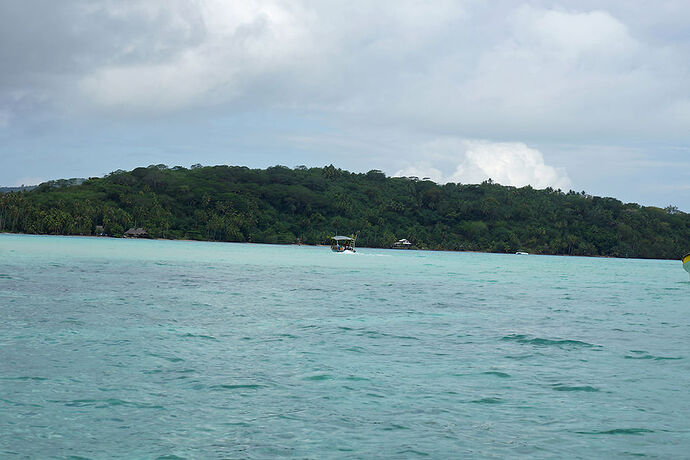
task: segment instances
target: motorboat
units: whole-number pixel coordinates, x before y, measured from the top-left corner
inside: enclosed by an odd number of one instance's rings
[[[355,238],[341,235],[337,235],[332,238],[331,250],[334,252],[341,253],[348,251],[355,253]]]

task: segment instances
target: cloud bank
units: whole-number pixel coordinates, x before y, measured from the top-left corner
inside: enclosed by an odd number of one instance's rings
[[[683,39],[684,25],[673,18],[690,11],[680,3],[633,12],[616,2],[597,2],[595,8],[586,2],[479,3],[470,1],[421,2],[404,0],[394,2],[269,0],[230,2],[218,0],[83,3],[84,2],[36,2],[33,7],[10,3],[0,5],[0,57],[5,64],[0,81],[0,107],[26,117],[33,109],[138,115],[154,118],[187,112],[206,113],[229,110],[285,110],[326,115],[331,123],[393,126],[425,132],[432,136],[452,134],[466,138],[541,140],[607,139],[631,136],[647,139],[689,138],[686,127],[690,122],[690,43]]]
[[[355,170],[381,169],[425,177],[468,182],[490,177],[498,182],[563,187],[571,180],[575,188],[643,200],[642,190],[652,190],[661,201],[674,202],[675,194],[660,195],[659,183],[687,184],[690,180],[687,170],[669,167],[650,170],[628,159],[633,157],[663,165],[683,161],[690,143],[690,49],[687,31],[690,3],[679,1],[630,5],[617,0],[547,0],[478,2],[473,0],[381,0],[256,0],[248,3],[217,0],[50,1],[34,0],[27,2],[0,2],[0,159],[0,183],[12,183],[22,177],[89,176],[146,163],[240,163],[259,168],[272,164],[337,164]],[[486,143],[469,144],[461,139],[487,139]]]
[[[397,171],[393,176],[415,176],[421,178],[428,178],[438,183],[479,183],[489,179],[501,184],[519,187],[529,185],[541,189],[548,187],[567,190],[571,182],[564,168],[559,168],[547,165],[540,151],[518,142],[506,143],[495,143],[484,141],[462,141],[445,140],[433,142],[430,147],[438,158],[443,158],[448,162],[459,161],[454,171],[450,175],[445,175],[428,161],[422,161]],[[454,153],[462,150],[460,154]]]

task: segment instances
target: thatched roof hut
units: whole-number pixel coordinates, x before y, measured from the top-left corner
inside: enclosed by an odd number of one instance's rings
[[[123,236],[126,237],[132,237],[137,238],[148,237],[148,235],[147,231],[143,228],[131,228],[125,232]]]

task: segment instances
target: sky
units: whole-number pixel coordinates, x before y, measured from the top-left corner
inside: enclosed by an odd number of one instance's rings
[[[428,177],[437,182],[477,183],[489,178],[506,185],[561,188],[659,207],[673,205],[690,213],[690,1],[577,1],[267,0],[245,1],[217,0],[75,1],[25,0],[0,2],[0,185],[35,184],[49,179],[101,176],[115,170],[162,163],[171,166],[228,164],[262,168],[273,165],[335,166],[361,173],[376,168],[390,175]]]

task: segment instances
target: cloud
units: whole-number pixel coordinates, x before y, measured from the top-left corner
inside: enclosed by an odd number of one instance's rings
[[[401,0],[396,2],[269,0],[249,2],[159,0],[87,4],[67,1],[42,3],[40,16],[29,6],[0,5],[0,56],[7,65],[0,78],[0,102],[17,111],[17,103],[6,95],[19,90],[34,102],[23,104],[35,111],[98,111],[117,114],[141,113],[152,118],[189,111],[211,115],[221,112],[288,110],[294,113],[317,113],[333,124],[392,126],[433,136],[450,134],[467,138],[542,140],[548,138],[566,142],[627,136],[666,140],[671,136],[687,139],[690,70],[682,21],[675,19],[690,8],[664,6],[634,15],[616,2],[598,2],[595,9],[584,3],[535,1],[530,4]]]
[[[416,177],[422,179],[429,179],[440,184],[448,182],[444,177],[441,171],[433,167],[430,163],[422,161],[397,171],[393,176],[396,177]]]
[[[423,149],[428,156],[431,151],[439,159],[443,159],[447,162],[455,160],[457,166],[451,174],[446,175],[426,161],[419,162],[397,171],[393,176],[405,176],[428,177],[436,182],[477,183],[490,179],[500,184],[520,187],[528,185],[541,189],[548,187],[567,189],[571,182],[564,168],[558,168],[545,164],[543,156],[540,151],[518,142],[504,143],[495,143],[484,141],[465,141],[450,139],[442,139],[426,144]],[[464,147],[464,152],[458,156],[456,152]]]
[[[636,191],[683,172],[670,166],[654,178],[645,167],[628,161],[635,153],[659,161],[676,159],[670,148],[690,145],[690,43],[687,39],[688,2],[644,3],[633,8],[619,0],[547,0],[478,2],[471,0],[381,0],[258,0],[234,3],[224,0],[140,0],[126,1],[34,0],[30,2],[0,2],[0,134],[2,138],[0,180],[10,183],[28,171],[41,176],[70,175],[75,163],[94,174],[119,168],[126,152],[157,152],[161,162],[247,162],[257,167],[272,164],[337,164],[364,171],[373,168],[447,180],[477,180],[481,176],[508,183],[565,184],[569,175],[552,165],[565,166],[576,187],[646,199]],[[460,139],[490,139],[493,147],[468,144]],[[501,154],[501,141],[524,141]],[[566,153],[580,149],[597,151],[587,155]],[[623,168],[636,180],[620,179]]]
[[[503,185],[521,186],[530,185],[536,188],[544,188],[549,187],[565,189],[572,185],[564,168],[556,168],[545,164],[541,152],[522,143],[505,143],[471,142],[465,152],[463,161],[459,164],[455,172],[451,177],[455,182],[476,183],[489,178]]]
[[[127,59],[95,68],[80,79],[79,87],[93,103],[107,108],[156,112],[172,112],[200,106],[214,106],[247,97],[253,93],[255,88],[278,72],[289,73],[301,56],[312,48],[306,29],[311,17],[303,10],[279,1],[266,0],[250,3],[244,3],[207,0],[200,3],[200,9],[189,20],[176,13],[175,18],[181,25],[172,29],[193,29],[195,24],[203,30],[203,39],[180,44],[179,48],[156,59],[136,60]],[[115,11],[125,16],[133,12],[121,3]],[[147,48],[146,44],[132,43],[132,48],[145,47],[137,53],[156,52]],[[167,9],[167,4],[159,4],[161,9]]]

